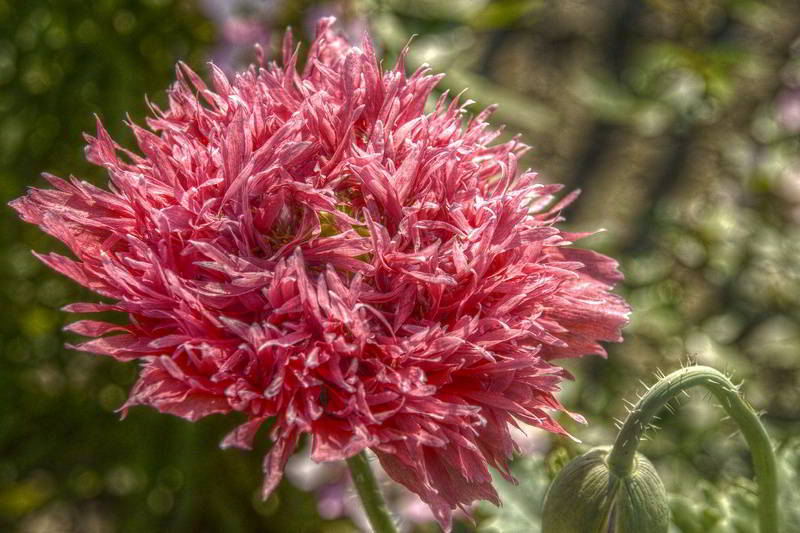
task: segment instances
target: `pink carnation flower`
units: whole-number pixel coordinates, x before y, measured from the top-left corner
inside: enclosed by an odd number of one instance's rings
[[[419,495],[448,530],[452,511],[484,498],[498,504],[488,465],[510,478],[507,462],[516,448],[508,427],[520,422],[563,434],[552,413],[563,408],[553,395],[567,374],[553,359],[605,353],[598,341],[618,341],[629,310],[622,299],[608,292],[621,277],[613,259],[570,246],[580,236],[558,230],[559,212],[573,196],[548,208],[560,186],[535,183],[535,173],[517,171],[517,159],[528,148],[517,139],[492,145],[499,133],[486,125],[490,108],[466,122],[464,105],[441,96],[429,114],[423,108],[440,76],[421,68],[406,78],[402,55],[396,68],[383,73],[367,37],[358,49],[331,30],[332,19],[322,19],[302,74],[296,71],[297,52],[288,33],[283,46],[283,65],[254,66],[230,80],[212,64],[212,89],[181,63],[166,111],[154,107],[146,129],[130,123],[142,156],[118,146],[98,121],[96,137],[87,136],[87,158],[110,173],[108,191],[79,180],[44,175],[55,189],[34,189],[11,204],[24,218],[67,244],[78,260],[55,254],[37,255],[44,263],[114,303],[75,303],[65,309],[74,312],[122,311],[131,318],[127,326],[82,319],[66,329],[93,338],[74,348],[142,364],[141,374],[122,410],[141,404],[191,420],[217,413],[244,412],[249,419],[223,439],[222,447],[250,448],[258,429],[271,418],[273,446],[264,461],[264,495],[274,490],[301,434],[310,433],[314,461],[339,461],[368,448],[375,452],[388,475]]]

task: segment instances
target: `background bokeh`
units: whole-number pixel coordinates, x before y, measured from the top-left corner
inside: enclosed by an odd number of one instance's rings
[[[584,192],[565,213],[571,230],[607,229],[581,243],[618,258],[627,281],[619,288],[635,309],[624,344],[610,347],[608,361],[595,357],[565,363],[577,378],[564,388],[563,403],[588,417],[587,427],[564,424],[587,444],[611,443],[625,406],[659,369],[667,372],[694,360],[733,373],[780,445],[800,433],[800,4],[795,0],[365,0],[317,2],[298,0],[0,0],[0,530],[31,533],[247,532],[340,533],[360,531],[345,473],[335,466],[317,469],[299,453],[278,492],[265,502],[259,500],[261,454],[270,445],[263,435],[255,452],[219,451],[218,441],[237,421],[215,417],[193,424],[137,407],[120,423],[117,412],[135,376],[135,367],[64,349],[63,324],[75,318],[58,311],[65,303],[89,297],[79,287],[38,263],[29,252],[59,249],[54,240],[20,221],[6,204],[31,185],[44,185],[40,171],[104,182],[103,172],[84,161],[81,131],[94,132],[94,113],[124,145],[132,140],[122,120],[144,121],[147,97],[161,104],[179,58],[204,74],[210,58],[230,72],[250,61],[253,41],[273,51],[287,24],[306,40],[318,16],[336,13],[344,30],[356,39],[368,29],[389,64],[413,33],[410,68],[425,62],[448,74],[439,89],[468,90],[475,111],[497,101],[496,120],[534,146],[524,162],[547,180]],[[744,443],[710,400],[699,394],[665,419],[643,449],[659,468],[670,491],[684,498],[677,506],[706,501],[721,525],[733,521],[725,507],[746,508],[753,489],[738,479],[752,476]],[[526,477],[504,513],[535,511],[542,486],[564,458],[581,450],[569,442],[535,432],[525,443],[534,458],[517,466]],[[413,497],[391,488],[405,531],[437,532]],[[520,522],[481,506],[474,526],[460,520],[456,530],[528,531]],[[712,531],[687,517],[674,531]]]

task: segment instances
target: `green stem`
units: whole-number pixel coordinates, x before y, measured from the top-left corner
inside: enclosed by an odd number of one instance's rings
[[[374,533],[396,533],[396,528],[381,493],[364,451],[347,459],[348,464],[353,482],[361,500]]]
[[[713,368],[702,366],[691,366],[674,372],[659,381],[643,395],[629,415],[618,435],[607,461],[612,472],[621,477],[629,474],[633,467],[634,456],[641,438],[653,419],[670,400],[687,389],[697,385],[703,386],[714,395],[731,418],[736,422],[750,447],[759,493],[759,523],[761,533],[779,533],[778,504],[778,482],[775,456],[767,433],[753,409],[740,395],[736,387],[721,373]]]

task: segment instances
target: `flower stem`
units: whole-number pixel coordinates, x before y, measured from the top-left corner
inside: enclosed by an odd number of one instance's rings
[[[697,385],[703,386],[713,394],[731,418],[736,422],[750,447],[759,493],[759,523],[761,533],[779,533],[778,504],[778,482],[775,456],[767,433],[754,410],[740,395],[737,389],[728,378],[713,368],[702,366],[690,366],[674,372],[659,381],[643,395],[626,420],[607,459],[610,470],[621,477],[630,473],[633,467],[634,456],[641,438],[656,414],[673,398],[687,389]]]
[[[358,454],[347,459],[347,463],[349,467],[352,480],[358,493],[374,533],[396,533],[396,528],[376,481],[365,452],[363,451]]]

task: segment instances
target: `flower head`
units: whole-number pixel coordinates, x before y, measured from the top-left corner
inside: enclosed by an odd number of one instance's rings
[[[229,79],[212,64],[212,87],[181,63],[165,111],[154,106],[146,128],[130,123],[141,153],[119,147],[98,121],[96,137],[87,136],[87,159],[109,171],[109,189],[46,175],[54,189],[34,189],[11,204],[23,217],[67,244],[77,259],[51,254],[37,256],[46,264],[113,302],[67,305],[70,312],[121,311],[131,317],[127,326],[82,319],[66,329],[93,338],[74,348],[142,364],[140,375],[123,409],[142,404],[192,420],[216,413],[243,412],[249,419],[223,439],[222,447],[250,448],[258,429],[270,418],[272,446],[264,461],[264,494],[274,489],[301,434],[310,433],[314,461],[342,460],[369,447],[390,476],[421,496],[446,529],[453,509],[483,498],[498,503],[488,465],[510,478],[507,462],[516,448],[508,429],[518,421],[551,431],[564,432],[551,415],[562,407],[553,395],[567,374],[553,359],[605,353],[598,341],[618,341],[629,308],[609,290],[621,278],[613,259],[570,246],[579,235],[558,230],[559,212],[570,198],[551,206],[559,186],[536,183],[534,173],[517,171],[518,157],[528,148],[517,139],[493,144],[499,133],[486,124],[491,108],[466,121],[466,104],[441,96],[428,114],[424,108],[439,78],[423,67],[407,78],[401,56],[396,68],[382,72],[368,38],[355,48],[331,29],[333,19],[322,19],[302,73],[296,70],[298,56],[288,32],[283,47],[283,65],[261,63]]]

